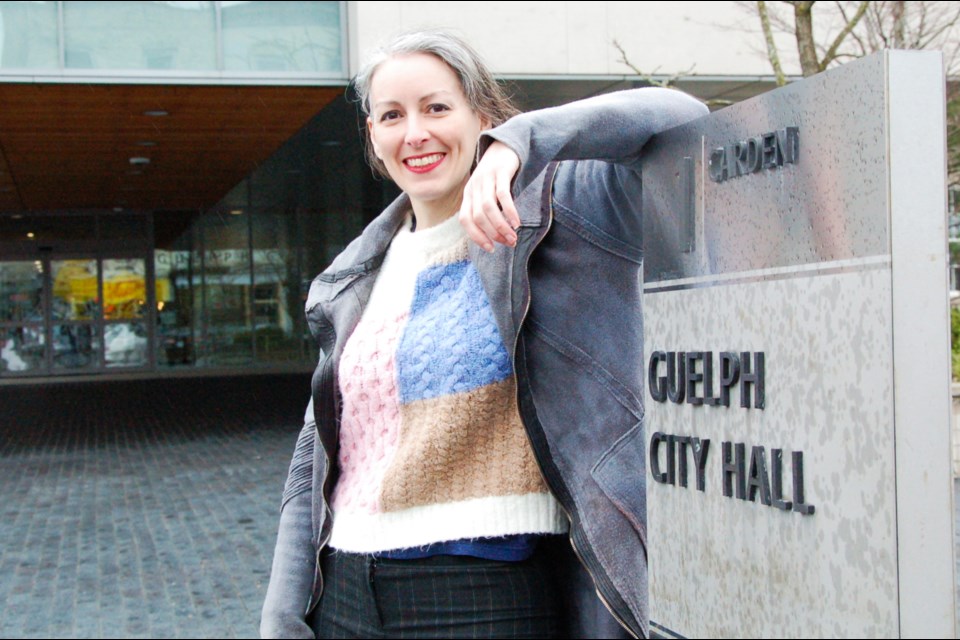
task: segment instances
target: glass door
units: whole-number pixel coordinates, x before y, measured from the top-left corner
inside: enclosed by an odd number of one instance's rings
[[[53,351],[52,373],[78,372],[90,370],[141,369],[150,366],[150,341],[147,275],[145,258],[105,258],[50,259],[52,290],[51,318]]]
[[[44,307],[45,273],[43,261],[16,260],[12,261],[0,261],[0,372],[1,376],[40,374],[46,372],[48,355]]]
[[[145,257],[118,257],[59,256],[35,260],[0,261],[0,376],[48,375],[146,369],[152,366],[151,331],[153,295],[148,284],[150,278]]]
[[[150,348],[149,313],[146,260],[142,258],[105,258],[101,262],[103,296],[104,350],[104,364],[106,368],[143,368],[150,366],[150,355],[154,351]]]
[[[48,318],[52,349],[50,356],[51,374],[92,372],[101,369],[102,337],[100,279],[99,261],[94,258],[77,258],[79,259],[50,260],[51,302]]]

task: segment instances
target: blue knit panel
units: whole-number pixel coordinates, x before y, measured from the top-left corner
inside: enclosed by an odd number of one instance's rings
[[[505,379],[512,374],[511,362],[502,341],[487,297],[476,269],[468,260],[424,269],[418,276],[410,315],[399,346],[396,363],[401,403],[465,392]]]

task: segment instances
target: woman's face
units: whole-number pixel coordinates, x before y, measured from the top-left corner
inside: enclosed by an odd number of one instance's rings
[[[468,103],[456,74],[447,64],[431,54],[417,53],[387,59],[376,71],[371,81],[370,94],[371,111],[367,123],[375,155],[382,160],[390,176],[410,198],[415,212],[450,215],[458,209],[474,158],[479,133],[488,126]]]

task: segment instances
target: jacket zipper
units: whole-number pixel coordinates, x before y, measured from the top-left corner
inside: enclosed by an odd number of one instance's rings
[[[570,513],[560,500],[556,500],[567,518],[570,531],[568,538],[572,549],[593,583],[595,592],[603,605],[620,625],[634,638],[639,638],[630,627],[614,609],[599,589],[597,580],[580,551],[573,537],[573,520]],[[525,293],[525,304],[523,313],[517,326],[513,352],[515,363],[517,357],[520,334],[530,310],[532,298],[529,285],[529,258],[552,227],[554,214],[551,197],[549,207],[549,215],[546,230],[531,250],[524,262],[524,273],[526,277],[527,289]],[[538,470],[545,485],[551,487],[539,463],[537,464]],[[525,427],[524,432],[532,451],[537,452]],[[551,194],[556,170],[550,177],[550,183],[546,190]],[[517,390],[517,402],[519,407],[520,397],[519,384]]]

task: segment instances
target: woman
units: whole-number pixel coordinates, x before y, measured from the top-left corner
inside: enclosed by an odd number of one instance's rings
[[[639,154],[650,135],[706,113],[698,102],[677,92],[653,89],[624,92],[507,119],[514,111],[476,54],[464,42],[438,31],[402,35],[377,53],[355,80],[365,113],[371,162],[405,191],[313,283],[307,305],[308,320],[324,354],[313,379],[313,396],[285,486],[276,553],[261,628],[263,636],[475,637],[647,635],[647,612],[641,370]],[[471,175],[479,144],[482,158]]]

